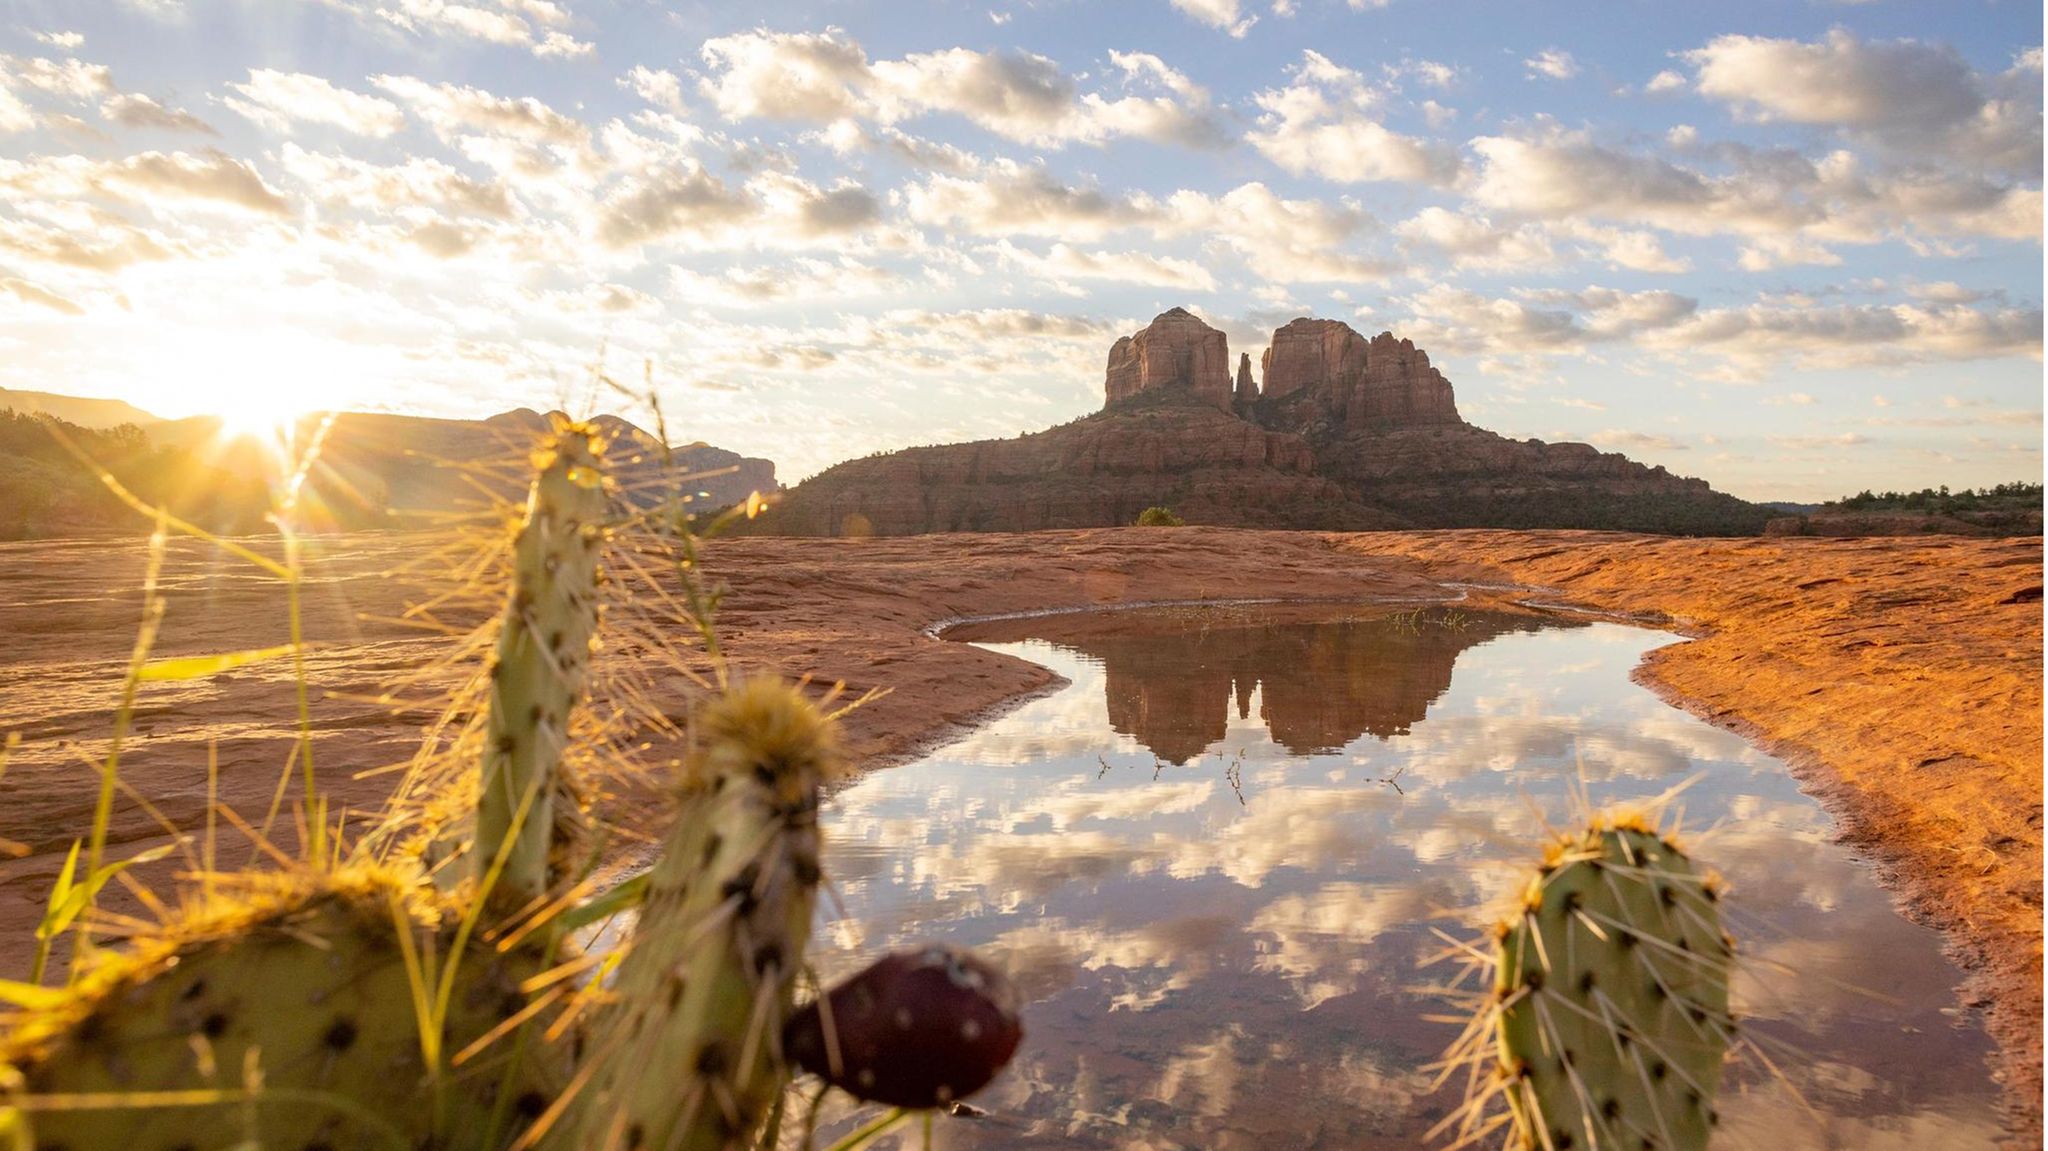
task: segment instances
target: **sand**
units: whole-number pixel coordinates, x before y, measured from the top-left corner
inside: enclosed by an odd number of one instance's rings
[[[706,568],[732,588],[720,614],[723,642],[737,665],[888,692],[846,716],[847,741],[864,769],[896,764],[1055,684],[1047,670],[933,635],[951,620],[1010,613],[1231,598],[1426,600],[1461,593],[1443,581],[1532,587],[1531,598],[1659,622],[1698,639],[1653,653],[1638,675],[1673,703],[1746,735],[1788,761],[1916,918],[1939,928],[1968,975],[1965,998],[1986,1008],[2015,1141],[2038,1146],[2041,1128],[2042,558],[2040,540],[1679,540],[1598,533],[1454,532],[1341,535],[1189,529],[1118,529],[863,540],[734,539],[710,546]],[[24,974],[43,897],[72,840],[89,827],[95,777],[140,613],[140,543],[48,542],[0,547],[0,727],[24,735],[0,785],[0,835],[28,853],[0,863],[0,978]],[[336,805],[373,810],[416,741],[424,710],[393,711],[367,700],[446,650],[446,638],[389,622],[419,590],[384,574],[432,546],[423,536],[367,534],[322,538],[310,559],[306,617],[316,765]],[[124,797],[112,822],[115,859],[205,825],[209,747],[218,755],[220,802],[260,824],[289,755],[293,689],[288,660],[143,692],[121,776],[155,811]],[[167,558],[164,655],[253,648],[284,642],[283,596],[276,582],[193,544],[177,544]],[[223,832],[225,864],[254,851],[236,833]],[[680,713],[690,689],[675,679],[662,686]],[[283,815],[271,834],[288,851],[296,839]]]

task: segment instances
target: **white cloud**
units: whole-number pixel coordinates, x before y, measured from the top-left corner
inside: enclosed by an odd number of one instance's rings
[[[1173,7],[1202,23],[1225,32],[1233,38],[1243,38],[1257,21],[1257,16],[1245,16],[1241,14],[1238,0],[1171,0]]]
[[[393,28],[412,35],[477,41],[502,46],[522,48],[540,58],[571,58],[591,55],[595,45],[578,40],[562,29],[572,21],[568,10],[547,0],[321,0],[372,25]]]
[[[83,34],[73,31],[62,32],[37,32],[32,34],[36,41],[67,51],[74,51],[83,45],[85,41]]]
[[[814,300],[833,301],[880,295],[902,288],[904,279],[892,271],[843,256],[836,261],[799,257],[786,264],[728,268],[721,273],[709,274],[678,267],[670,272],[670,287],[684,299],[723,306],[744,307],[788,300]]]
[[[218,137],[218,133],[209,123],[182,109],[166,108],[144,94],[131,93],[112,96],[101,102],[100,113],[103,118],[128,128],[190,133]]]
[[[672,72],[637,65],[619,80],[619,85],[633,92],[649,103],[673,113],[682,114],[686,110],[682,96],[680,79]]]
[[[1106,251],[1079,249],[1064,243],[1055,243],[1043,254],[1032,252],[1002,240],[993,251],[1004,264],[1056,283],[1071,279],[1095,280],[1148,285],[1164,288],[1209,292],[1216,289],[1216,280],[1207,268],[1193,261],[1136,251]]]
[[[1445,146],[1400,134],[1385,127],[1373,113],[1382,96],[1357,72],[1340,66],[1311,49],[1292,70],[1288,87],[1257,92],[1253,100],[1262,110],[1256,129],[1245,137],[1260,152],[1293,175],[1311,175],[1341,183],[1397,181],[1447,186],[1457,178],[1461,166],[1455,151]]]
[[[30,282],[12,277],[0,277],[0,287],[22,302],[31,304],[67,315],[77,316],[85,314],[85,309],[70,299]]]
[[[837,27],[819,33],[748,32],[707,41],[701,50],[711,72],[699,85],[727,120],[758,118],[828,124],[870,121],[884,126],[931,114],[955,114],[999,136],[1022,142],[1057,146],[1070,142],[1100,143],[1121,136],[1196,147],[1218,147],[1228,141],[1205,90],[1149,53],[1110,53],[1125,87],[1142,91],[1117,97],[1079,92],[1076,83],[1049,58],[1026,52],[980,52],[957,47],[895,59],[870,61],[864,49]]]
[[[1764,271],[1775,267],[1799,265],[1822,266],[1836,266],[1842,263],[1841,257],[1816,241],[1797,235],[1781,236],[1759,236],[1750,240],[1738,251],[1738,265],[1746,271]]]
[[[98,167],[96,182],[130,189],[146,196],[221,204],[263,215],[282,216],[288,212],[288,203],[252,166],[222,152],[211,150],[200,154],[147,152]]]
[[[1093,188],[1069,186],[1043,168],[1002,160],[990,163],[983,172],[971,177],[936,174],[904,190],[909,216],[920,223],[987,236],[1030,235],[1093,241],[1114,230],[1138,224],[1156,215],[1156,206],[1147,200],[1109,194]]]
[[[752,32],[707,40],[700,52],[715,73],[701,82],[705,94],[727,119],[757,118],[824,122],[862,116],[870,105],[864,90],[874,82],[864,50],[836,27],[823,32],[779,34]]]
[[[2039,179],[2042,166],[2042,93],[2038,59],[2021,58],[2010,71],[1993,77],[1978,73],[1951,47],[1913,40],[1866,41],[1839,27],[1815,42],[1736,35],[1721,36],[1685,56],[1697,68],[1699,93],[1725,102],[1756,119],[1835,126],[1857,132],[1902,155],[1916,158],[1931,154],[1986,166],[2020,179]]]
[[[19,132],[26,131],[34,127],[36,120],[30,108],[9,90],[0,86],[0,132]]]
[[[225,98],[225,105],[254,122],[277,132],[288,131],[294,123],[324,124],[355,134],[377,138],[389,137],[403,127],[404,117],[398,106],[390,101],[338,87],[318,76],[265,69],[252,69],[246,82],[229,84],[229,88],[239,95]]]
[[[468,131],[541,145],[581,147],[589,143],[590,131],[581,121],[557,111],[534,97],[506,98],[479,89],[448,83],[434,84],[409,76],[378,75],[371,78],[374,85],[405,102],[445,140],[453,141]]]
[[[40,57],[28,59],[0,55],[0,88],[23,86],[65,99],[83,101],[113,95],[116,91],[109,68],[103,65],[87,64],[73,58],[56,61]]]
[[[1685,78],[1681,73],[1670,70],[1664,70],[1659,72],[1644,85],[1644,93],[1659,95],[1684,90],[1687,83]]]
[[[1540,76],[1558,80],[1568,80],[1578,75],[1580,67],[1570,52],[1555,48],[1548,48],[1523,61],[1531,77]]]

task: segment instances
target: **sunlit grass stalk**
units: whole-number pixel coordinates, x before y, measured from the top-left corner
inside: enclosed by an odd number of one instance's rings
[[[109,830],[123,743],[131,725],[135,702],[146,662],[162,623],[165,604],[157,591],[167,542],[169,516],[158,508],[156,527],[149,539],[143,589],[143,614],[126,672],[109,747],[102,769],[87,855],[86,876],[90,885],[101,872]],[[92,949],[90,907],[97,892],[88,896],[86,913],[79,916],[71,970],[75,974]]]

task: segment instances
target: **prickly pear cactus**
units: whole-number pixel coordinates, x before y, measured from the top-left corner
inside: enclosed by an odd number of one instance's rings
[[[780,1046],[794,981],[806,945],[820,873],[817,815],[820,782],[833,771],[837,756],[831,724],[791,686],[766,680],[739,685],[698,715],[696,752],[676,823],[649,878],[646,899],[613,988],[615,1003],[591,1026],[585,1052],[592,1074],[558,1130],[556,1147],[592,1151],[638,1148],[705,1151],[746,1146],[787,1077]]]
[[[482,877],[503,857],[502,869],[490,891],[494,906],[523,907],[550,887],[552,861],[569,839],[557,826],[558,818],[574,818],[573,803],[557,803],[566,784],[559,770],[572,710],[581,696],[598,619],[596,577],[604,533],[603,437],[590,425],[557,422],[550,440],[537,452],[538,471],[514,550],[514,576],[490,674],[490,699],[471,873]]]
[[[1717,881],[1701,873],[1675,844],[1640,819],[1597,820],[1585,831],[1554,844],[1523,894],[1521,915],[1497,928],[1494,1028],[1501,1076],[1521,1147],[1696,1151],[1706,1146],[1717,1119],[1715,1099],[1734,1029],[1727,1003],[1734,941],[1722,930]]]
[[[445,971],[455,923],[419,878],[382,870],[348,869],[335,873],[248,877],[233,896],[102,959],[63,994],[13,1020],[0,1061],[21,1071],[24,1103],[38,1148],[150,1150],[201,1147],[485,1146],[486,1132],[514,1130],[560,1082],[534,1046],[507,1039],[465,1063],[457,1090],[446,1063],[527,1003],[519,984],[548,966],[536,949],[467,948],[453,971],[446,1014],[433,1034],[439,1067],[428,1063],[425,1008],[416,992],[417,956],[437,953]]]

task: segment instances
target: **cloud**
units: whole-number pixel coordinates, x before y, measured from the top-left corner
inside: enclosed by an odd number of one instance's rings
[[[1372,224],[1372,218],[1357,207],[1311,199],[1285,199],[1263,183],[1251,181],[1215,198],[1189,189],[1171,194],[1153,228],[1159,236],[1202,236],[1237,252],[1256,276],[1270,283],[1335,282],[1373,282],[1385,280],[1397,269],[1391,262],[1368,257],[1351,249],[1354,239]]]
[[[637,65],[618,81],[619,85],[633,92],[649,103],[674,113],[681,114],[686,110],[682,96],[680,79],[673,73]]]
[[[1257,22],[1258,16],[1241,16],[1238,0],[1171,0],[1174,8],[1204,24],[1226,32],[1230,37],[1242,39]],[[1276,5],[1276,15],[1286,15],[1292,12],[1280,12]]]
[[[1685,90],[1687,81],[1681,73],[1670,70],[1662,70],[1645,83],[1643,90],[1646,94],[1659,95]]]
[[[892,271],[845,257],[833,260],[799,257],[786,264],[729,268],[715,275],[678,267],[670,272],[670,285],[677,294],[689,300],[727,306],[750,306],[787,300],[821,300],[832,301],[884,294],[903,287],[903,278]]]
[[[306,186],[317,200],[344,209],[396,212],[423,207],[465,215],[508,221],[515,215],[516,203],[504,183],[474,178],[441,161],[426,156],[414,156],[397,165],[381,166],[349,157],[310,152],[289,141],[282,146],[281,157],[286,172]]]
[[[433,84],[410,76],[377,75],[371,78],[374,85],[405,102],[445,140],[453,140],[466,131],[513,139],[535,144],[580,147],[588,144],[590,130],[580,121],[553,109],[536,98],[504,98],[480,89],[448,83]]]
[[[62,32],[38,32],[32,33],[33,38],[39,42],[67,51],[74,51],[83,45],[85,41],[83,34],[73,31]]]
[[[405,120],[399,107],[390,101],[341,88],[318,76],[265,69],[251,69],[248,81],[227,86],[239,95],[225,98],[226,105],[246,118],[272,130],[284,133],[297,123],[323,124],[357,135],[383,139],[402,129]]]
[[[627,180],[607,197],[598,210],[596,236],[601,243],[615,249],[632,247],[682,234],[706,241],[752,218],[757,209],[744,194],[729,187],[724,181],[700,168],[653,173]]]
[[[1580,67],[1570,52],[1550,47],[1523,61],[1530,77],[1540,76],[1556,80],[1568,80],[1579,74]]]
[[[1108,194],[1094,188],[1070,186],[1039,166],[1027,167],[1006,159],[990,163],[985,171],[970,178],[936,174],[908,187],[904,193],[909,216],[919,223],[989,236],[1033,235],[1089,241],[1155,217],[1157,209],[1150,201]]]
[[[1738,251],[1738,265],[1746,271],[1764,271],[1775,267],[1801,265],[1814,266],[1838,266],[1843,259],[1823,245],[1809,238],[1796,235],[1755,237]]]
[[[1609,428],[1592,433],[1586,437],[1588,442],[1600,447],[1637,451],[1647,450],[1666,451],[1682,451],[1690,449],[1690,445],[1667,435],[1630,430]]]
[[[1216,280],[1207,268],[1192,261],[1134,251],[1106,251],[1079,249],[1064,243],[1055,243],[1043,254],[1021,249],[1004,240],[993,250],[1003,262],[1039,278],[1057,282],[1072,279],[1099,280],[1205,292],[1216,290]]]
[[[281,216],[287,214],[290,208],[280,193],[270,187],[253,167],[222,152],[213,149],[199,154],[146,152],[106,166],[98,176],[101,182],[124,186],[146,196],[224,204],[258,214]]]
[[[55,61],[39,57],[28,59],[0,56],[0,69],[4,69],[4,80],[0,80],[0,87],[23,86],[66,99],[83,101],[113,95],[116,91],[109,68],[103,65],[87,64],[73,58]]]
[[[874,81],[864,49],[835,27],[820,33],[781,33],[749,32],[705,41],[700,53],[715,73],[701,82],[705,94],[727,119],[759,118],[823,123],[862,115],[869,105],[865,90]]]
[[[364,22],[422,37],[442,37],[522,48],[540,58],[575,58],[592,54],[594,45],[578,40],[562,29],[572,21],[568,10],[548,0],[325,0],[326,5],[348,12]]]
[[[67,315],[77,316],[86,314],[84,308],[70,300],[30,282],[11,277],[0,277],[0,286],[21,301],[32,304]]]
[[[184,110],[167,108],[145,95],[132,93],[112,96],[101,102],[100,112],[103,117],[124,127],[190,133],[216,137],[220,134],[207,122]]]
[[[0,86],[0,132],[17,132],[26,131],[34,127],[36,120],[30,108],[10,91]]]
[[[1860,446],[1869,444],[1872,440],[1859,433],[1845,432],[1834,435],[1767,435],[1763,438],[1770,444],[1783,448],[1802,450],[1830,447]]]
[[[1245,136],[1255,149],[1293,175],[1311,175],[1338,183],[1407,182],[1446,186],[1457,180],[1461,166],[1457,153],[1448,147],[1397,133],[1385,127],[1373,113],[1382,96],[1356,71],[1340,67],[1321,54],[1308,49],[1302,62],[1290,69],[1291,81],[1285,88],[1260,91],[1252,97],[1261,111],[1255,130]]]
[[[2039,179],[2042,166],[2042,93],[2039,59],[2023,57],[2009,72],[1988,76],[1974,70],[1952,47],[1914,40],[1866,41],[1840,27],[1814,42],[1741,35],[1723,35],[1685,56],[1697,68],[1697,91],[1757,120],[1836,126],[1858,134],[1912,160],[1931,155],[1988,167],[2017,179]]]
[[[1098,144],[1114,138],[1131,137],[1198,148],[1221,147],[1229,141],[1206,91],[1153,55],[1111,51],[1111,59],[1129,95],[1080,94],[1076,82],[1048,58],[1027,52],[980,52],[959,47],[872,62],[860,44],[835,27],[820,33],[748,32],[706,41],[701,52],[710,69],[699,88],[727,120],[758,118],[825,124],[869,122],[886,126],[932,114],[955,114],[997,135],[1020,142],[1058,146],[1073,142]]]

